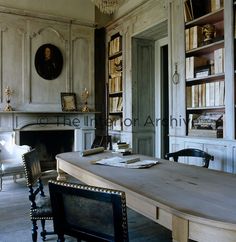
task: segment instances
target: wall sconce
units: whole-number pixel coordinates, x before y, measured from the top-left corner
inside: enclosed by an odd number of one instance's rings
[[[178,65],[177,67],[177,63],[175,63],[175,71],[172,77],[172,81],[176,86],[179,82],[179,75],[177,69]]]

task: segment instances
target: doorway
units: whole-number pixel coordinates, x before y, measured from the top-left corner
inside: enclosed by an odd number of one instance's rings
[[[169,150],[169,97],[168,93],[169,88],[168,81],[168,38],[162,38],[164,39],[157,40],[155,44],[156,54],[155,61],[156,65],[155,72],[155,116],[156,123],[155,128],[155,156],[160,158],[164,158],[164,156]]]
[[[159,158],[163,158],[165,153],[169,151],[169,139],[168,135],[169,131],[169,119],[168,76],[168,50],[167,27],[167,20],[133,37],[132,42],[132,111],[132,118],[139,120],[138,124],[133,127],[133,151],[141,154],[154,156]]]

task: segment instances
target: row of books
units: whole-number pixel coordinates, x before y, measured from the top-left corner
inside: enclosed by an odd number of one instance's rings
[[[119,36],[115,38],[109,42],[109,56],[111,56],[121,51],[122,47],[121,42],[121,36]]]
[[[186,79],[191,79],[197,77],[204,77],[210,75],[222,73],[224,73],[225,68],[224,65],[224,48],[220,48],[215,50],[214,51],[213,56],[213,60],[210,60],[205,57],[199,57],[195,56],[187,57],[185,61],[186,61]]]
[[[114,77],[109,79],[108,86],[109,93],[121,92],[122,90],[122,77],[120,76],[116,76]]]
[[[109,75],[113,75],[120,74],[120,73],[122,69],[122,56],[119,56],[113,59],[109,60],[108,66],[109,70],[108,68]]]
[[[225,92],[224,81],[217,81],[213,82],[205,83],[197,85],[187,86],[186,91],[187,89],[187,106],[188,108],[207,107],[213,107],[222,106],[226,103],[224,102],[225,98]]]
[[[219,9],[224,6],[224,1],[222,0],[208,0],[204,1],[200,0],[184,0],[184,14],[185,22],[187,22],[197,18],[206,14],[210,12],[213,12]]]
[[[185,22],[187,22],[204,15],[208,12],[209,12],[208,4],[202,4],[201,1],[197,0],[184,0],[184,14]]]
[[[197,48],[203,45],[203,41],[204,39],[203,35],[202,28],[201,26],[193,26],[193,27],[186,29],[185,30],[185,34],[186,42],[185,40],[186,47],[186,51],[188,51],[192,49]]]
[[[214,72],[215,74],[220,73],[224,73],[224,48],[218,48],[220,49],[216,49],[214,52]]]
[[[186,79],[190,79],[195,77],[195,72],[198,67],[202,67],[207,65],[208,63],[208,59],[204,57],[200,57],[192,56],[191,57],[187,57],[185,61],[186,61]]]
[[[223,7],[224,5],[224,0],[211,0],[211,12],[213,12]]]
[[[109,112],[121,112],[123,109],[123,98],[121,97],[110,97],[109,100]]]

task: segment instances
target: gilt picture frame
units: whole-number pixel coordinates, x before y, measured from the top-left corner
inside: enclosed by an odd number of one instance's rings
[[[76,94],[74,93],[68,93],[65,92],[61,93],[61,103],[62,111],[75,111],[77,110],[76,99]]]

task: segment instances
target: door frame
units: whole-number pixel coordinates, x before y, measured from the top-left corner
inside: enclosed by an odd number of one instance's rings
[[[162,47],[166,45],[169,46],[168,43],[168,37],[166,37],[155,41],[155,98],[155,148],[155,157],[160,158],[162,157],[163,144],[162,139],[162,122],[164,117],[162,115],[162,94],[161,90],[162,86],[161,84],[162,72],[162,61],[161,56],[162,52]]]

